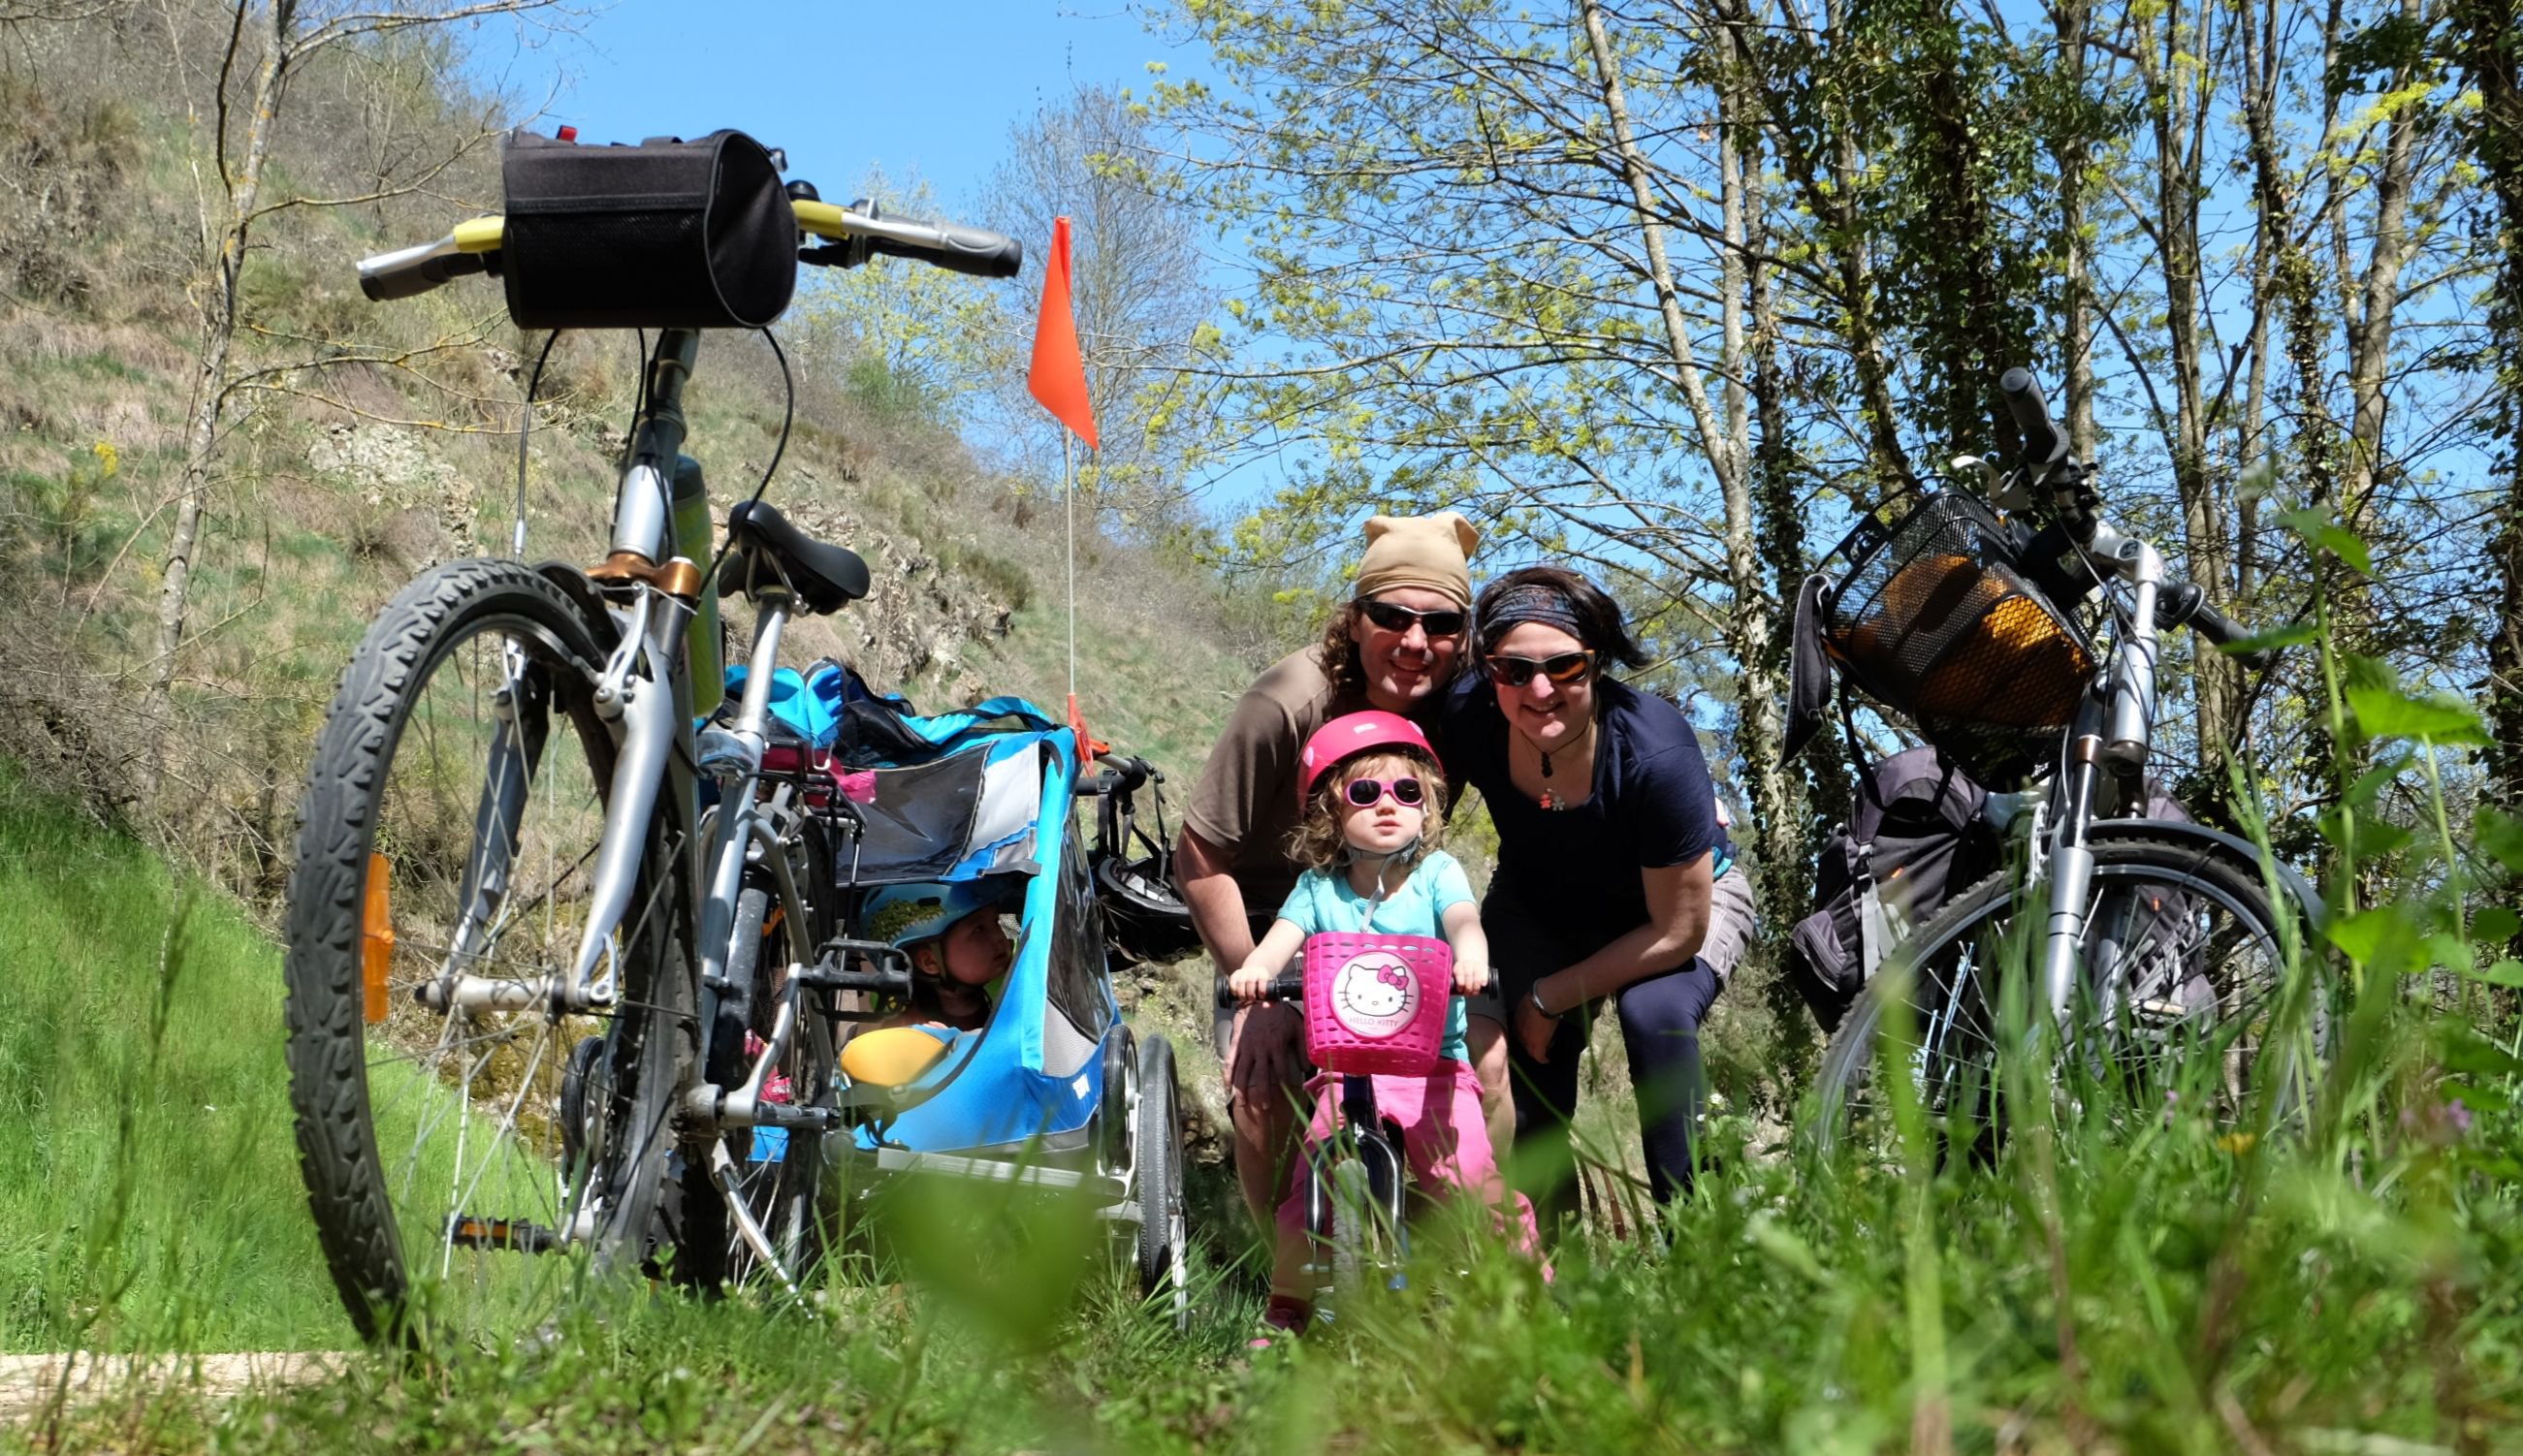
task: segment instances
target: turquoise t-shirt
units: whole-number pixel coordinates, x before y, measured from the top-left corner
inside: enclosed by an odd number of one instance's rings
[[[1350,888],[1346,873],[1311,869],[1303,873],[1277,916],[1310,935],[1322,931],[1374,931],[1444,938],[1443,916],[1454,905],[1474,902],[1466,874],[1456,861],[1442,851],[1433,851],[1415,865],[1410,874],[1376,906],[1371,925],[1365,922],[1368,900]],[[1468,1062],[1464,1000],[1450,995],[1447,1027],[1439,1056]]]

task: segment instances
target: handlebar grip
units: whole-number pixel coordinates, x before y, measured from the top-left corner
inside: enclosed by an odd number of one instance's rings
[[[1262,1004],[1278,1002],[1303,1004],[1305,980],[1303,972],[1287,972],[1275,977],[1265,989],[1261,1000]],[[1216,1008],[1220,1010],[1233,1010],[1244,1005],[1228,989],[1221,980],[1216,987],[1215,996]]]
[[[2000,381],[2001,395],[2023,436],[2025,458],[2037,467],[2056,463],[2065,453],[2066,442],[2051,420],[2039,383],[2030,370],[2016,367],[2006,370]]]
[[[867,233],[871,252],[925,261],[954,271],[986,278],[1014,278],[1023,268],[1023,246],[1018,240],[984,229],[886,216],[872,221]]]
[[[486,272],[491,255],[414,249],[363,260],[358,267],[361,292],[370,302],[386,302],[418,296],[458,277]]]
[[[2253,634],[2207,599],[2204,590],[2195,584],[2187,583],[2166,588],[2158,598],[2157,623],[2160,630],[2167,630],[2185,625],[2207,640],[2219,645],[2251,639]],[[2228,655],[2248,670],[2257,673],[2266,672],[2275,666],[2280,656],[2277,648],[2265,647]]]

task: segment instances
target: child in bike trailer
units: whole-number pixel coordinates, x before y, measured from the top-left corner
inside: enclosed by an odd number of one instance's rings
[[[1434,847],[1430,811],[1443,801],[1445,782],[1434,752],[1416,725],[1397,714],[1367,710],[1333,719],[1309,738],[1300,755],[1302,819],[1291,845],[1292,858],[1308,867],[1250,959],[1229,979],[1229,990],[1241,1000],[1255,1001],[1317,932],[1367,929],[1386,934],[1442,937],[1452,950],[1454,988],[1467,995],[1482,991],[1490,977],[1487,942],[1465,873],[1454,859]],[[1530,1204],[1506,1188],[1485,1129],[1476,1077],[1467,1057],[1464,1003],[1451,997],[1437,1061],[1425,1075],[1373,1075],[1377,1107],[1401,1127],[1404,1155],[1423,1190],[1461,1190],[1489,1204],[1527,1255],[1539,1256],[1538,1233]],[[1278,1211],[1272,1292],[1254,1347],[1265,1347],[1275,1336],[1303,1333],[1312,1315],[1306,1201],[1301,1160]],[[1333,1135],[1337,1115],[1332,1077],[1326,1072],[1308,1084],[1315,1113],[1305,1140],[1308,1151]]]
[[[862,936],[892,944],[909,954],[914,971],[910,1008],[874,1025],[881,1027],[923,1025],[965,1031],[978,1030],[987,1024],[994,1005],[987,989],[1007,974],[1013,963],[1014,949],[1001,920],[1004,888],[971,881],[945,883],[915,883],[886,886],[871,894],[861,914]]]

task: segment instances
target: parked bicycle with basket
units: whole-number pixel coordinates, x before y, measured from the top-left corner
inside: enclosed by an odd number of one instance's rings
[[[2071,459],[2029,373],[2016,369],[2000,387],[2024,435],[2026,459],[2004,477],[1985,467],[1998,510],[1958,490],[1907,495],[1865,517],[1799,595],[1789,752],[1821,728],[1833,676],[1929,744],[1867,775],[1857,822],[1825,851],[1826,904],[1793,934],[1789,966],[1835,1034],[1820,1074],[1821,1139],[1873,1145],[1891,1136],[1880,1075],[1902,1070],[1949,1146],[1991,1147],[2005,1122],[1998,1069],[2007,988],[2022,985],[2034,1043],[2059,1049],[2058,1084],[2169,1118],[2191,1114],[2238,1130],[2251,1108],[2281,1122],[2309,1104],[2329,1022],[2311,973],[2320,901],[2301,876],[2237,836],[2192,822],[2152,784],[2164,635],[2184,626],[2215,644],[2246,643],[2247,632],[2166,569],[2160,549],[2106,518],[2090,468]],[[2265,672],[2273,654],[2243,650],[2246,667]],[[2096,602],[2103,645],[2078,616]]]
[[[654,328],[603,560],[589,566],[489,558],[446,563],[401,590],[367,632],[331,705],[310,771],[288,903],[289,1057],[303,1168],[326,1259],[357,1329],[371,1339],[497,1339],[538,1324],[575,1279],[659,1271],[697,1289],[747,1276],[794,1292],[826,1243],[833,1170],[922,1156],[885,1131],[1021,1087],[1027,1114],[973,1163],[982,1177],[1061,1177],[1100,1195],[1182,1317],[1180,1153],[1170,1058],[1160,1038],[1134,1047],[1105,980],[1101,924],[1070,804],[1093,791],[1077,734],[1018,701],[941,722],[883,705],[886,739],[854,768],[793,709],[797,676],[777,666],[785,625],[864,596],[871,578],[857,554],[801,531],[754,493],[730,512],[720,552],[701,468],[687,453],[683,400],[705,329],[764,328],[788,305],[799,261],[849,268],[881,254],[984,276],[1013,276],[1022,255],[1011,239],[827,204],[750,137],[726,133],[608,149],[517,135],[502,153],[505,216],[470,219],[439,242],[363,260],[360,286],[372,301],[409,297],[473,272],[499,276],[520,328]],[[908,1057],[878,1037],[853,1064],[843,1036],[910,998],[912,969],[900,946],[853,933],[874,896],[911,879],[974,885],[1020,909],[1025,929],[988,1024]],[[722,674],[718,606],[728,595],[749,600],[757,620],[742,675]]]

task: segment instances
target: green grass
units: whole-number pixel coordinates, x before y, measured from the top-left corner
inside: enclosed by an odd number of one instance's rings
[[[261,1452],[523,1449],[1308,1451],[1549,1450],[2523,1450],[2523,1125],[2507,1098],[2523,1062],[2429,997],[2403,997],[2396,974],[2422,964],[2377,953],[2351,963],[2360,984],[2321,1128],[2307,1141],[2236,1142],[2212,1126],[2140,1118],[2097,1093],[2027,1122],[1996,1160],[1889,1167],[1753,1153],[1739,1119],[1717,1118],[1710,1137],[1727,1171],[1667,1219],[1664,1243],[1563,1245],[1552,1283],[1489,1241],[1431,1226],[1407,1290],[1358,1301],[1304,1346],[1255,1362],[1242,1348],[1258,1295],[1251,1274],[1208,1267],[1190,1338],[1160,1331],[1120,1292],[1089,1218],[955,1185],[893,1211],[885,1253],[836,1272],[813,1316],[744,1295],[706,1305],[641,1288],[597,1291],[543,1339],[420,1362],[358,1358],[340,1378],[217,1408],[165,1385],[35,1422],[16,1438],[48,1447]],[[139,847],[85,826],[15,776],[0,777],[0,944],[19,970],[0,1028],[8,1099],[0,1232],[19,1345],[94,1342],[177,1350],[343,1343],[288,1155],[272,957],[251,928],[204,898],[186,902]],[[2442,907],[2416,892],[2389,908],[2419,931]]]
[[[58,1348],[70,1342],[116,1348],[335,1348],[350,1331],[319,1261],[297,1171],[285,1088],[278,958],[267,939],[224,903],[184,886],[140,845],[88,825],[0,761],[0,943],[9,971],[6,1011],[0,1011],[0,1345],[12,1350]]]

